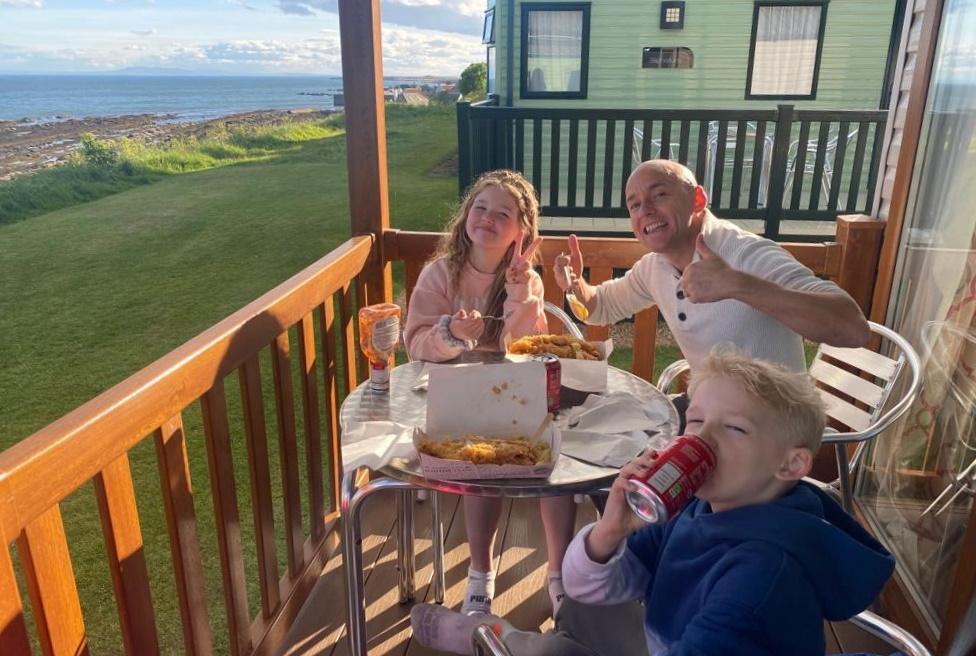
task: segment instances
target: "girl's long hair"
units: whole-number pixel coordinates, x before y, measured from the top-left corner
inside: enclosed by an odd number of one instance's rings
[[[526,246],[538,236],[539,205],[533,185],[519,173],[511,170],[500,169],[482,174],[467,190],[458,208],[449,223],[432,259],[447,258],[451,284],[454,290],[458,289],[462,273],[469,260],[472,243],[466,231],[466,219],[476,197],[488,187],[495,186],[508,191],[516,201],[518,207],[520,227],[528,233],[525,242]],[[495,277],[489,291],[489,299],[485,314],[489,316],[502,316],[504,303],[507,297],[505,289],[505,274],[513,256],[514,242],[506,252],[494,273]],[[492,321],[487,324],[482,342],[497,343],[504,325],[504,321]]]

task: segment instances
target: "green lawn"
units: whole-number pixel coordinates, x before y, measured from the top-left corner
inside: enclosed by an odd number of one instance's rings
[[[349,236],[345,140],[341,135],[286,144],[262,143],[261,159],[191,173],[154,175],[151,181],[94,201],[0,225],[0,390],[0,449],[9,446],[130,375],[321,257]],[[387,113],[391,214],[393,227],[435,231],[442,226],[456,197],[456,176],[432,174],[433,169],[456,153],[456,128],[453,108],[391,108]],[[121,641],[92,487],[85,486],[61,504],[93,653],[111,653]],[[180,654],[183,650],[152,440],[146,440],[130,453],[154,601],[164,653]],[[216,653],[227,652],[218,557],[199,408],[192,405],[184,414]],[[244,545],[254,544],[237,380],[226,380]],[[266,383],[265,411],[268,421],[275,497],[280,497],[273,398]],[[252,615],[259,608],[254,547],[244,549]],[[283,517],[276,515],[279,562],[284,572]],[[614,354],[614,364],[629,365],[629,348]],[[675,357],[673,350],[658,353],[658,369]],[[268,380],[271,368],[265,357],[261,371]],[[36,192],[45,192],[40,178]]]

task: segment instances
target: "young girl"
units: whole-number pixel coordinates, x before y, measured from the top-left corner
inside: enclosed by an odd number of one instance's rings
[[[538,235],[538,204],[533,186],[518,172],[499,170],[481,175],[467,192],[436,253],[420,273],[409,304],[403,339],[410,359],[439,362],[455,358],[466,350],[505,351],[505,339],[547,332],[541,278],[531,267],[542,240]],[[494,593],[493,542],[501,511],[501,498],[464,497],[466,527],[471,555],[467,590],[462,606],[463,613],[488,613]],[[540,499],[549,560],[549,590],[555,612],[562,600],[561,568],[563,555],[573,535],[574,509],[572,497],[565,496]]]

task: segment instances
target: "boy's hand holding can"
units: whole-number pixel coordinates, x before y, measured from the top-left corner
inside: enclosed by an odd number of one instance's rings
[[[649,450],[639,455],[621,469],[610,490],[606,506],[600,519],[586,538],[586,554],[595,562],[606,562],[616,551],[622,541],[632,532],[647,524],[634,514],[628,504],[626,496],[634,487],[630,479],[644,474],[653,461],[657,451]]]

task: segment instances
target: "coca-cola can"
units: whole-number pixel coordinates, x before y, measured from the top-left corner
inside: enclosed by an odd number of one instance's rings
[[[672,518],[695,493],[715,468],[717,458],[709,445],[696,435],[684,435],[678,437],[664,449],[656,454],[655,459],[643,474],[630,477],[634,487],[626,493],[626,497],[629,505],[635,514],[647,523],[663,523]]]
[[[546,368],[546,384],[548,412],[554,414],[558,412],[560,405],[561,365],[558,357],[552,354],[547,353],[534,356],[531,360],[542,362]]]

